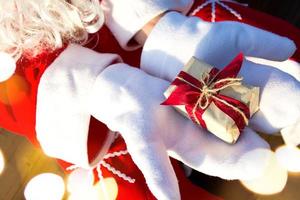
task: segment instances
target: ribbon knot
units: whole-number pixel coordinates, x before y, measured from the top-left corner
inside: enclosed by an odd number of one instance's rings
[[[204,73],[204,74],[200,80],[202,87],[203,88],[195,86],[191,83],[185,80],[183,81],[197,88],[200,92],[201,93],[195,105],[195,110],[198,106],[199,107],[204,110],[208,107],[211,99],[212,98],[223,103],[224,100],[223,100],[216,96],[219,92],[229,87],[241,85],[242,83],[243,78],[227,78],[219,79],[218,81],[214,82],[215,79],[217,75],[212,78],[209,77],[211,77],[209,73]],[[182,80],[184,80],[180,77],[176,77]]]
[[[209,83],[207,83],[206,79],[209,79],[209,74],[206,74],[208,75],[200,80],[200,81],[202,84],[202,88],[199,88],[200,93],[201,93],[197,102],[195,106],[195,110],[199,105],[200,108],[204,110],[205,109],[208,107],[211,96],[215,94],[216,93],[213,89]]]

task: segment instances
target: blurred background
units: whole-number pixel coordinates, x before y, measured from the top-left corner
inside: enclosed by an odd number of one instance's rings
[[[250,7],[270,14],[274,16],[276,16],[290,22],[291,23],[298,27],[300,27],[300,1],[296,0],[246,0],[237,0],[242,3],[247,3]]]
[[[29,181],[38,174],[49,172],[56,174],[66,180],[66,176],[65,175],[57,164],[55,160],[47,157],[38,149],[32,145],[24,138],[1,129],[0,130],[0,200],[20,200],[24,199],[24,189]],[[287,182],[283,191],[277,194],[269,195],[259,195],[244,186],[238,181],[226,181],[216,178],[210,177],[200,173],[193,171],[190,178],[195,184],[199,185],[210,192],[222,197],[227,200],[295,200],[300,199],[300,173],[290,173]],[[281,18],[288,21],[300,28],[300,1],[296,0],[254,0],[248,1],[240,0],[241,3],[246,3],[251,7]],[[262,136],[269,142],[274,151],[284,143],[280,137],[268,136]],[[49,182],[49,187],[53,187],[54,185]],[[191,197],[191,199],[199,199],[197,198]]]

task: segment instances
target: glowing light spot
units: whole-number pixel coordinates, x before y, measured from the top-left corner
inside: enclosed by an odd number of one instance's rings
[[[285,146],[279,147],[276,151],[276,156],[280,164],[289,171],[292,172],[300,172],[300,149],[296,147],[283,145]]]
[[[256,179],[248,181],[241,181],[241,182],[246,188],[255,193],[266,195],[269,195],[278,193],[282,191],[286,184],[288,176],[287,172],[277,161],[276,157],[274,153],[270,152],[270,158],[266,168],[262,176]]]
[[[68,196],[68,200],[99,200],[99,197],[98,199],[97,195],[96,191],[95,191],[91,189],[87,190],[83,193],[71,193],[69,197]],[[102,199],[105,200],[107,199]]]
[[[39,200],[43,199],[44,200],[60,200],[63,198],[65,191],[65,187],[63,179],[59,176],[55,174],[49,173],[45,173],[37,176],[30,180],[25,189],[24,194],[26,200]]]
[[[88,188],[85,188],[84,193],[82,190],[74,191],[71,193],[68,199],[69,200],[87,200],[85,199],[92,200],[97,200],[101,199],[106,200],[114,200],[117,198],[118,192],[118,187],[116,182],[114,178],[104,178],[102,182],[99,182],[95,185]],[[105,192],[104,190],[105,188]]]
[[[21,101],[25,98],[27,97],[29,88],[28,84],[24,78],[20,76],[15,74],[10,79],[5,82],[1,83],[0,81],[0,102],[6,104],[12,104],[17,103]]]
[[[79,168],[73,171],[72,171],[68,178],[67,184],[67,188],[70,193],[78,191],[82,191],[87,190],[93,186],[93,182],[94,178],[92,173],[88,170],[87,170]]]
[[[2,152],[0,149],[0,175],[1,175],[5,167],[5,160]]]
[[[99,199],[105,199],[106,195],[107,193],[108,195],[108,199],[111,200],[115,200],[117,198],[118,192],[118,187],[116,182],[114,178],[104,178],[103,182],[98,182],[94,187],[96,190],[98,194]],[[105,191],[102,190],[105,189],[106,189],[106,193],[105,195]],[[101,185],[102,183],[102,187]]]

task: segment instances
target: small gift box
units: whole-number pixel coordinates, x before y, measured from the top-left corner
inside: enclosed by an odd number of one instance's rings
[[[239,54],[231,63],[222,70],[220,70],[200,61],[193,57],[178,75],[165,92],[164,94],[167,99],[161,105],[172,105],[182,114],[228,143],[235,143],[242,131],[248,123],[251,116],[258,110],[259,100],[259,88],[257,87],[247,86],[242,84],[242,78],[238,77],[239,72],[241,68],[243,60],[243,54]]]

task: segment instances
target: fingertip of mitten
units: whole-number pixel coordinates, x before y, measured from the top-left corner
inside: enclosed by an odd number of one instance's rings
[[[284,145],[280,147],[275,151],[276,157],[280,165],[290,172],[300,173],[300,150],[298,147],[294,146],[293,146]]]
[[[241,165],[243,165],[242,169],[243,169],[241,180],[253,180],[262,176],[265,172],[267,168],[269,163],[272,159],[274,157],[274,153],[268,149],[259,148],[254,150],[250,151],[243,155],[239,161]]]
[[[296,43],[292,40],[286,37],[285,38],[286,41],[285,42],[286,48],[285,46],[286,51],[281,51],[284,53],[286,53],[286,55],[283,55],[282,61],[283,61],[291,57],[292,56],[293,56],[297,49]]]
[[[255,193],[266,195],[276,194],[277,193],[281,192],[284,188],[286,184],[288,176],[288,174],[286,170],[282,167],[280,165],[276,159],[276,157],[274,153],[270,151],[269,152],[269,157],[267,161],[266,166],[263,170],[260,176],[257,177],[253,179],[247,180],[241,180],[241,182],[246,188]]]

